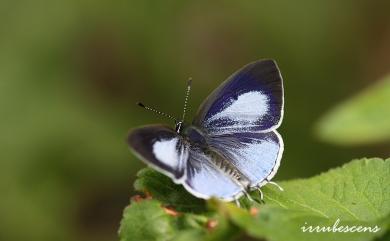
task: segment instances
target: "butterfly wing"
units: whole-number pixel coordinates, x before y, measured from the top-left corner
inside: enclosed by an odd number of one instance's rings
[[[202,127],[211,135],[219,135],[246,132],[263,132],[271,129],[275,129],[280,125],[283,114],[283,87],[281,74],[274,60],[261,60],[249,64],[240,69],[225,81],[203,102],[193,123],[194,125]]]
[[[183,184],[186,189],[196,197],[207,199],[213,197],[215,197],[226,201],[230,201],[242,195],[243,187],[238,184],[235,180],[231,178],[220,168],[215,163],[215,157],[208,152],[199,148],[192,146],[190,150],[190,157],[187,166],[187,175]]]
[[[242,188],[230,178],[220,169],[215,164],[214,157],[206,150],[190,144],[174,131],[168,127],[160,125],[155,125],[138,128],[130,132],[128,139],[129,146],[133,149],[137,156],[149,165],[170,177],[178,184],[183,184],[186,189],[196,197],[207,199],[211,197],[215,197],[226,200],[230,200],[234,197],[240,195]]]
[[[189,147],[183,139],[183,138],[170,128],[162,125],[152,125],[134,129],[136,130],[131,131],[128,137],[128,145],[132,148],[139,158],[156,169],[172,178],[176,183],[180,183],[185,177],[186,165],[189,155]]]
[[[190,154],[187,165],[186,173],[186,177],[183,184],[187,190],[197,197],[204,198],[216,197],[228,201],[237,198],[243,194],[244,189],[260,187],[269,181],[275,174],[279,166],[283,150],[283,141],[279,134],[275,131],[271,131],[266,133],[238,133],[208,137],[208,148],[207,150],[193,146],[190,147]],[[228,161],[233,168],[239,172],[242,177],[240,181],[228,173],[225,168],[219,164],[218,158]]]
[[[215,150],[227,159],[236,168],[244,175],[249,182],[249,187],[253,188],[262,186],[274,176],[280,164],[281,157],[284,149],[282,137],[275,131],[264,133],[249,132],[243,133],[235,133],[227,135],[210,137],[208,141],[211,149]]]
[[[194,125],[203,129],[209,148],[222,156],[242,174],[249,183],[250,188],[262,186],[274,176],[279,166],[284,148],[282,138],[276,131],[282,120],[283,114],[283,87],[282,78],[276,63],[272,60],[261,60],[246,65],[231,76],[216,89],[202,104],[194,121]]]

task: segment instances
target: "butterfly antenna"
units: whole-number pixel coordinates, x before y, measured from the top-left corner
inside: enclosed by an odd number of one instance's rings
[[[183,113],[182,117],[181,122],[184,122],[186,113],[187,111],[187,105],[190,94],[192,82],[192,78],[189,78],[187,84],[187,88],[185,98],[184,104]]]
[[[157,110],[153,108],[146,106],[142,103],[141,102],[137,102],[137,105],[145,109],[153,112],[173,120],[177,123],[178,122],[177,119],[168,114],[165,113]]]

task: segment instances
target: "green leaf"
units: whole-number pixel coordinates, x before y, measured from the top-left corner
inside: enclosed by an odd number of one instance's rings
[[[125,209],[119,232],[120,238],[121,241],[139,240],[140,241],[164,241],[172,239],[175,233],[174,223],[175,221],[174,217],[171,216],[166,213],[159,202],[154,200],[148,200],[144,201],[138,202],[133,202],[130,206]]]
[[[152,197],[158,199],[162,203],[168,206],[173,206],[176,210],[181,211],[201,212],[206,210],[205,201],[197,198],[193,196],[186,191],[182,185],[178,185],[174,184],[170,178],[150,168],[146,168],[139,171],[137,175],[138,178],[134,184],[135,189],[139,191],[151,193]]]
[[[345,165],[309,179],[301,179],[281,182],[279,183],[284,189],[283,193],[274,186],[268,185],[262,189],[265,197],[265,205],[242,198],[241,203],[251,211],[244,208],[238,208],[235,204],[222,202],[214,199],[208,201],[206,207],[203,201],[190,196],[183,188],[172,183],[170,179],[150,169],[145,169],[138,173],[139,178],[135,184],[136,190],[148,190],[155,200],[149,200],[133,203],[125,210],[120,231],[121,241],[142,240],[151,240],[190,241],[201,240],[205,241],[234,240],[244,234],[256,238],[271,241],[297,241],[305,240],[326,241],[330,240],[357,241],[369,241],[382,236],[388,231],[390,220],[390,159],[384,160],[376,158],[355,160]],[[342,226],[358,226],[369,227],[374,231],[376,226],[381,229],[378,232],[303,232],[302,227],[306,228],[319,226],[332,229],[336,222],[336,229]],[[162,207],[169,206],[176,210],[182,210],[178,216],[170,216]],[[258,193],[252,192],[252,196],[257,197]]]
[[[356,96],[337,106],[324,116],[320,120],[316,127],[316,131],[319,137],[324,140],[330,142],[343,145],[351,145],[371,143],[390,140],[390,74],[373,86],[365,90]]]
[[[176,215],[169,214],[164,208],[161,203],[156,200],[151,200],[145,199],[141,201],[133,201],[131,205],[125,209],[119,232],[120,241],[130,241],[134,240],[141,241],[190,241],[194,240],[215,241],[222,240],[226,241],[233,240],[240,231],[237,227],[232,225],[230,221],[213,213],[208,213],[204,215],[195,215],[191,213],[179,213]],[[210,221],[215,222],[217,225],[213,228],[207,227]]]
[[[357,160],[321,175],[307,179],[289,181],[279,183],[286,190],[282,193],[275,188],[267,186],[264,190],[266,205],[255,205],[259,210],[259,215],[253,217],[249,213],[230,204],[220,204],[219,209],[229,213],[234,223],[248,232],[251,236],[273,241],[300,240],[342,240],[346,241],[371,240],[385,233],[389,226],[390,202],[390,158],[385,161],[376,158]],[[301,227],[318,226],[332,227],[339,220],[338,227],[347,225],[352,226],[380,227],[381,231],[375,233],[365,232],[325,232],[317,233],[303,232]]]

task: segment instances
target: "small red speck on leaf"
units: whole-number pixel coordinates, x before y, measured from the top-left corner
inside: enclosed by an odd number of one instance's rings
[[[142,196],[138,194],[131,197],[130,200],[137,203],[140,202],[141,202],[145,200],[150,200],[152,199],[152,195],[147,191],[145,193],[145,197],[142,197]]]
[[[145,193],[146,199],[149,199],[147,200],[152,199],[152,196],[150,192],[148,191],[143,192]]]
[[[165,207],[163,207],[164,211],[169,215],[175,217],[179,216],[181,214],[175,210],[171,208]]]
[[[134,195],[132,198],[131,196],[131,201],[136,202],[140,202],[146,200],[150,200],[152,199],[150,194],[146,193],[145,196],[145,197],[140,196],[142,195]]]
[[[143,199],[141,195],[136,195],[132,197],[131,196],[131,200],[134,202],[139,202],[143,201],[144,197]]]
[[[218,221],[216,220],[210,220],[212,219],[208,220],[206,224],[206,228],[210,231],[214,229],[218,226]]]
[[[259,209],[254,207],[251,207],[249,211],[250,215],[255,216],[257,216],[259,212]]]

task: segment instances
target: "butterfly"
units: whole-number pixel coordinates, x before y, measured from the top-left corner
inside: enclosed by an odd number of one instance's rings
[[[140,106],[175,120],[175,129],[165,125],[150,125],[137,128],[131,131],[128,137],[128,144],[135,154],[148,165],[171,178],[175,183],[183,185],[187,191],[198,198],[207,199],[213,197],[226,201],[238,200],[244,194],[250,198],[248,192],[256,189],[261,192],[260,188],[268,183],[277,184],[271,181],[279,167],[284,147],[283,141],[280,135],[276,130],[282,122],[284,106],[284,94],[282,77],[275,61],[267,59],[257,61],[247,64],[229,77],[203,101],[191,125],[184,122],[188,99],[191,87],[191,79],[188,83],[183,114],[180,120],[139,103]]]

